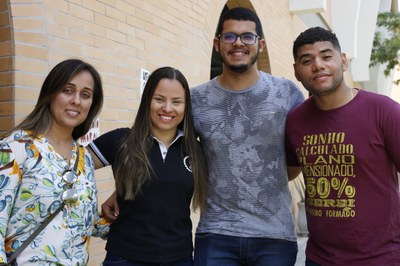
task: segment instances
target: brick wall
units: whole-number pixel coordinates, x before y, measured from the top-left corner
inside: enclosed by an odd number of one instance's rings
[[[191,86],[207,81],[209,77],[213,36],[219,16],[225,4],[230,7],[239,6],[253,7],[262,20],[267,44],[267,50],[262,59],[261,68],[279,76],[285,76],[294,80],[292,68],[291,47],[293,39],[305,26],[296,16],[289,15],[287,1],[263,0],[196,0],[155,0],[141,1],[106,0],[0,0],[0,131],[9,130],[33,109],[42,83],[47,74],[54,65],[67,58],[74,57],[80,58],[93,64],[102,76],[105,93],[105,102],[100,118],[100,134],[118,127],[131,126],[139,104],[140,73],[141,68],[151,71],[158,67],[168,65],[180,69],[186,76]],[[110,168],[95,171],[99,192],[99,203],[103,202],[113,190],[113,179]],[[93,238],[90,247],[90,265],[100,265],[104,257],[104,241]],[[195,225],[198,215],[194,214]]]
[[[11,19],[11,15],[9,9],[9,5],[7,1],[0,1],[0,133],[5,131],[9,129],[13,126],[14,122],[14,117],[13,119],[14,112],[13,89],[13,62],[12,58],[13,52],[12,38]]]

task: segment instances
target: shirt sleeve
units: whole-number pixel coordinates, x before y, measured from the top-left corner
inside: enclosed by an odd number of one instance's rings
[[[389,110],[388,114],[384,116],[386,118],[383,130],[385,142],[386,149],[398,172],[400,172],[400,114],[400,104],[394,101],[393,107]]]
[[[292,136],[291,135],[292,130],[291,129],[292,123],[290,122],[294,119],[291,119],[290,111],[289,113],[286,120],[285,131],[285,154],[287,166],[296,166],[294,167],[300,166],[297,159],[297,156],[294,150],[290,140]]]
[[[105,218],[101,217],[99,213],[100,213],[98,209],[98,191],[96,183],[96,181],[94,178],[94,165],[93,161],[90,156],[86,157],[85,155],[85,169],[87,166],[87,171],[85,171],[89,179],[93,185],[93,190],[95,194],[95,196],[89,198],[93,198],[93,205],[92,203],[93,209],[93,228],[91,234],[91,236],[100,237],[106,240],[109,230],[110,223],[105,220]],[[86,155],[90,155],[89,154],[86,149],[87,148],[82,148],[82,152]]]
[[[305,98],[299,87],[296,84],[289,80],[289,86],[291,90],[290,105],[289,111],[290,110],[291,110],[298,106],[299,105],[304,102]]]
[[[99,237],[105,240],[107,240],[110,224],[111,223],[107,222],[105,218],[98,215],[95,218],[94,228],[92,232],[92,236],[97,237]]]
[[[13,203],[17,194],[18,188],[21,182],[21,173],[14,152],[7,141],[1,141],[0,144],[0,244],[1,242],[0,251],[0,263],[7,262],[6,249],[6,236],[7,228],[13,206]],[[12,250],[12,246],[8,244],[9,248],[7,252],[11,253],[16,250]]]
[[[300,166],[297,160],[297,157],[292,148],[288,140],[288,137],[286,137],[285,142],[285,148],[286,158],[286,162],[288,166]]]
[[[114,161],[122,140],[125,135],[129,130],[129,128],[119,128],[105,133],[97,138],[89,144],[90,147],[102,163],[106,166],[113,165]]]

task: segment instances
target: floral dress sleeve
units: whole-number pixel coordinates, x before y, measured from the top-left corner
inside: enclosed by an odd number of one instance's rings
[[[85,154],[85,161],[87,162],[90,174],[87,176],[90,176],[89,179],[93,178],[94,188],[94,192],[95,194],[93,198],[95,199],[95,210],[93,211],[94,215],[94,224],[91,236],[100,237],[106,240],[109,230],[110,223],[106,221],[106,219],[99,215],[98,207],[97,194],[98,190],[97,189],[96,183],[94,179],[94,165],[92,157],[91,157],[89,152],[83,147],[80,148],[84,150],[83,154]]]
[[[5,139],[0,141],[0,244],[0,262],[7,262],[6,251],[13,251],[13,247],[11,245],[6,247],[7,240],[6,239],[7,224],[9,223],[9,219],[13,207],[13,203],[17,194],[18,189],[21,182],[21,173],[18,164],[17,160],[15,158],[16,152],[24,153],[24,150],[18,151],[13,151],[10,146],[9,139]]]

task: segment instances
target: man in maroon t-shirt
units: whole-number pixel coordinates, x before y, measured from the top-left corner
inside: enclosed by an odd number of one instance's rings
[[[286,135],[288,171],[291,176],[296,175],[302,170],[306,185],[306,208],[309,236],[306,251],[306,265],[363,265],[400,265],[400,197],[397,173],[400,169],[400,105],[387,97],[347,86],[342,73],[348,69],[348,61],[345,54],[341,52],[338,40],[334,34],[319,27],[311,28],[300,34],[294,43],[293,52],[295,61],[294,68],[296,77],[310,93],[311,97],[298,107],[290,112],[287,118]]]

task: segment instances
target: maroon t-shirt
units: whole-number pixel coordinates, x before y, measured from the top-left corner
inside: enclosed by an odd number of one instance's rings
[[[348,104],[334,110],[324,111],[317,108],[312,97],[288,114],[286,129],[287,161],[289,166],[301,166],[306,184],[306,207],[309,235],[306,252],[308,258],[322,265],[400,265],[400,197],[397,173],[400,169],[400,105],[388,97],[361,90]]]

